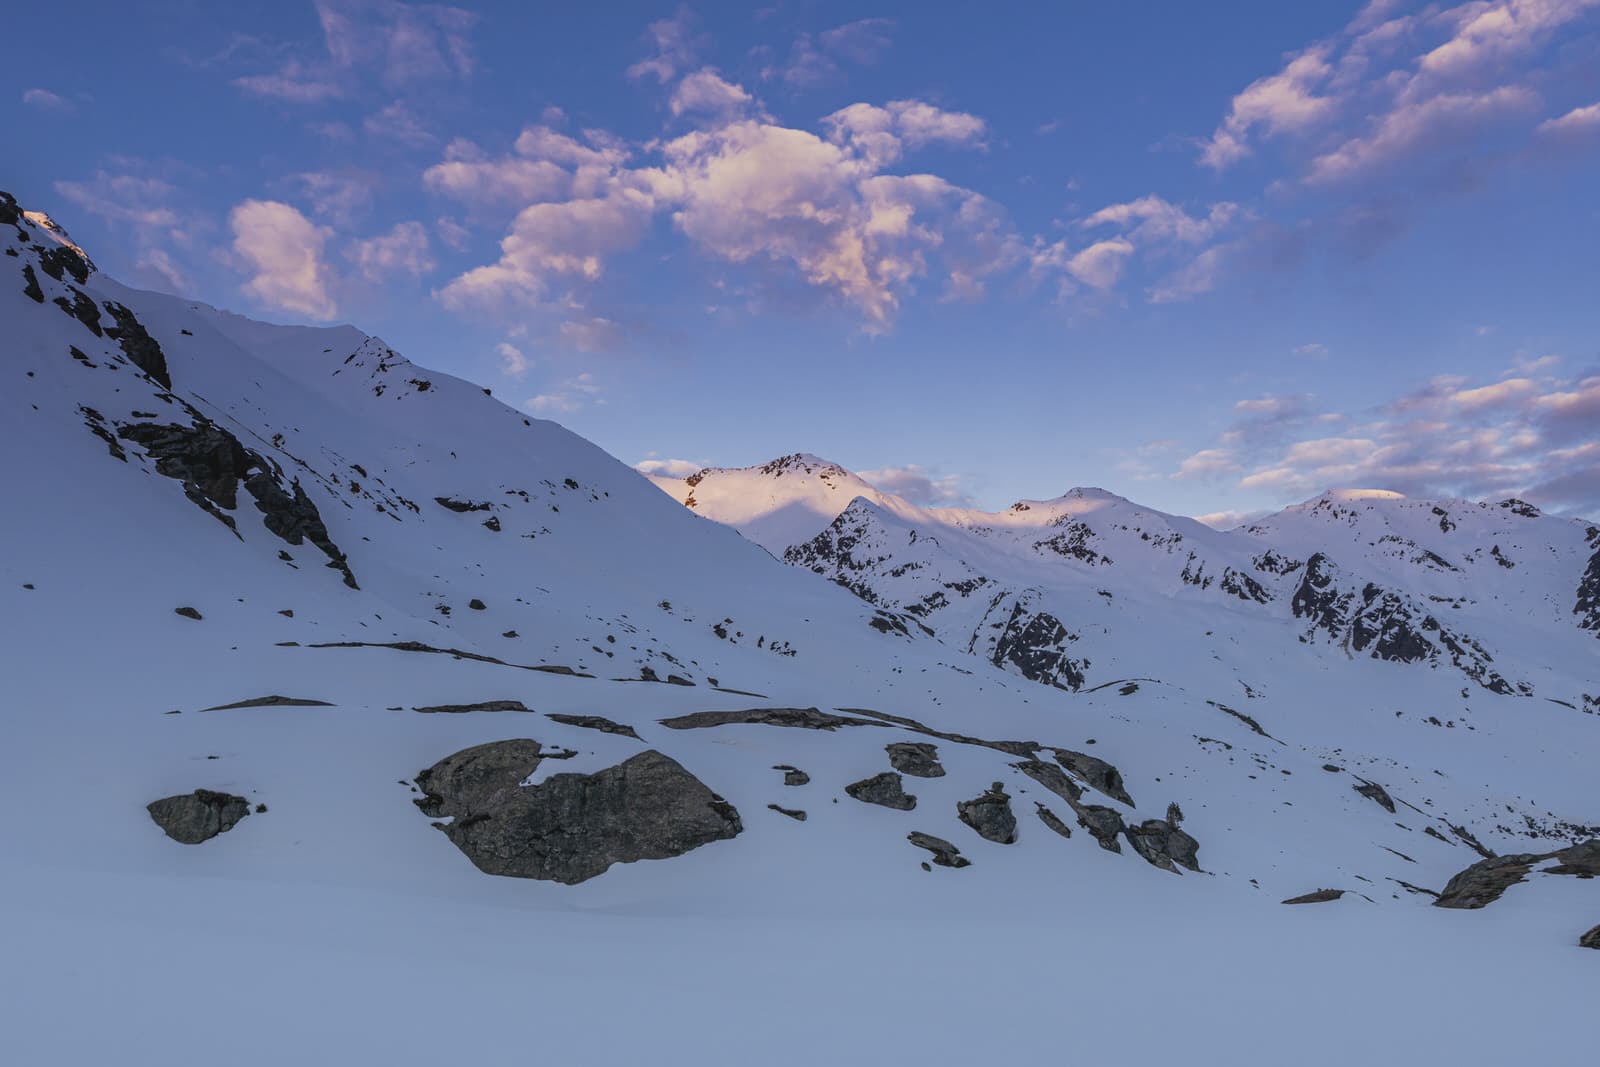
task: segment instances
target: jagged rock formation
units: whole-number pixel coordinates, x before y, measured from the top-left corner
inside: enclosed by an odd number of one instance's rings
[[[844,788],[848,795],[860,801],[903,811],[913,810],[916,806],[916,797],[905,793],[901,776],[894,772],[884,772],[848,785]]]
[[[930,743],[896,742],[885,746],[892,767],[900,773],[916,777],[935,778],[944,776],[946,772],[938,760],[937,747]]]
[[[1002,782],[996,782],[976,799],[957,802],[958,817],[985,839],[1002,844],[1014,844],[1017,839],[1017,822]]]
[[[907,835],[907,839],[915,846],[927,850],[932,853],[931,861],[934,865],[953,868],[960,868],[970,866],[970,861],[961,855],[958,847],[946,840],[923,832],[913,831]]]

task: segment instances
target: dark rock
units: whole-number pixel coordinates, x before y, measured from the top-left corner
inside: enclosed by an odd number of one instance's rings
[[[960,854],[960,850],[953,844],[941,838],[921,832],[914,831],[908,834],[907,839],[915,846],[933,853],[932,861],[935,865],[952,868],[960,868],[969,866],[971,862]]]
[[[784,808],[774,803],[769,803],[767,807],[772,810],[797,821],[805,822],[807,818],[807,813],[802,810]]]
[[[848,785],[844,788],[848,795],[860,801],[905,811],[913,810],[916,805],[916,797],[903,792],[901,775],[894,772],[885,772]]]
[[[176,795],[157,800],[146,806],[150,816],[169,838],[184,844],[199,844],[231,829],[251,812],[246,798],[226,793],[197,788],[193,793]]]
[[[843,726],[876,726],[881,724],[870,721],[823,712],[814,708],[774,708],[737,711],[713,711],[701,712],[660,720],[661,725],[677,730],[715,727],[732,724],[754,724],[831,731]]]
[[[1046,826],[1061,836],[1069,839],[1072,833],[1071,828],[1041,802],[1035,802],[1037,815]]]
[[[784,775],[783,785],[788,786],[804,786],[810,782],[810,776],[805,772],[795,767],[788,765],[776,765],[771,769],[782,771]]]
[[[1121,814],[1114,809],[1105,806],[1092,804],[1080,804],[1075,807],[1079,825],[1088,830],[1101,847],[1109,851],[1121,853],[1121,847],[1118,839],[1126,829]]]
[[[1587,841],[1575,844],[1554,854],[1554,858],[1559,861],[1557,865],[1546,869],[1544,873],[1563,875],[1571,875],[1586,879],[1600,876],[1600,839],[1592,839]]]
[[[190,606],[182,606],[174,609],[175,613],[181,616],[198,621],[202,620],[203,616],[198,610]]]
[[[957,803],[958,817],[985,839],[1002,844],[1014,844],[1017,839],[1017,823],[1002,782],[994,782],[989,790],[974,799]]]
[[[1395,813],[1397,809],[1394,801],[1382,786],[1372,782],[1362,780],[1360,784],[1353,786],[1354,791],[1374,801],[1391,814]]]
[[[96,337],[103,336],[99,310],[92,298],[75,286],[69,286],[73,295],[72,301],[60,296],[53,301],[63,312],[76,319]]]
[[[1292,905],[1331,902],[1339,899],[1345,894],[1345,890],[1327,889],[1319,889],[1319,890],[1285,900],[1281,903]]]
[[[1055,765],[1036,760],[1030,760],[1011,765],[1025,774],[1066,801],[1075,811],[1084,791],[1065,772]]]
[[[486,610],[486,604],[481,599],[475,598],[471,598],[468,605],[469,609],[479,611]]]
[[[435,498],[436,503],[445,508],[454,512],[461,513],[492,510],[492,503],[458,499],[440,496]]]
[[[130,309],[115,301],[108,301],[103,305],[116,322],[115,327],[105,327],[105,335],[117,341],[128,359],[143,372],[166,389],[172,389],[172,382],[163,351]]]
[[[1058,618],[1048,612],[1031,610],[1023,598],[1018,598],[994,645],[991,660],[998,667],[1013,666],[1026,679],[1076,692],[1084,683],[1083,665],[1068,656],[1065,645],[1077,639]]]
[[[546,713],[546,717],[561,724],[596,730],[600,732],[633,738],[637,740],[641,740],[633,727],[600,716],[553,713]]]
[[[1438,907],[1465,909],[1478,909],[1498,900],[1510,886],[1521,883],[1535,864],[1550,858],[1555,854],[1514,854],[1481,860],[1452,877],[1435,902]]]
[[[1166,820],[1146,820],[1138,826],[1130,826],[1125,829],[1125,836],[1136,853],[1154,866],[1176,873],[1174,863],[1193,871],[1199,871],[1197,856],[1199,845],[1196,839],[1181,829],[1170,818]]]
[[[426,714],[456,714],[476,712],[532,712],[518,700],[504,699],[464,704],[453,704],[413,707],[414,711]]]
[[[1104,760],[1079,752],[1055,748],[1054,754],[1057,761],[1069,772],[1104,794],[1131,807],[1135,806],[1133,800],[1124,787],[1123,781],[1117,768]]]
[[[462,750],[418,775],[416,782],[425,795],[417,804],[428,815],[453,817],[439,828],[485,873],[577,884],[602,873],[614,864],[678,856],[716,840],[731,839],[743,830],[737,811],[674,760],[652,749],[594,774],[557,774],[534,786],[520,785],[547,755],[535,740],[508,740]]]
[[[1600,949],[1600,925],[1597,925],[1581,936],[1578,943],[1580,947],[1595,949]]]
[[[294,698],[278,695],[266,695],[217,706],[200,709],[205,712],[263,707],[291,706],[302,707],[329,707],[334,705],[328,702],[312,699]]]
[[[937,759],[937,747],[930,743],[897,742],[886,745],[886,750],[892,767],[901,773],[917,777],[930,778],[943,777],[946,772]]]
[[[23,264],[22,273],[25,279],[24,294],[41,305],[44,301],[44,295],[31,265]]]

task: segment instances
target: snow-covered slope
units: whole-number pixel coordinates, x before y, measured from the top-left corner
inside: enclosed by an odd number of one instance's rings
[[[1525,975],[1538,973],[1541,1010],[1580,1012],[1592,962],[1566,950],[1600,904],[1572,879],[1538,874],[1484,917],[1426,905],[1482,849],[1546,852],[1600,823],[1591,784],[1600,717],[1544,698],[1578,691],[1600,641],[1556,611],[1516,599],[1524,640],[1493,668],[1537,696],[1501,695],[1443,660],[1430,669],[1347,655],[1323,617],[1353,633],[1355,606],[1319,599],[1315,617],[1291,609],[1315,539],[1343,569],[1331,589],[1402,564],[1372,526],[1307,512],[1225,536],[1090,490],[994,516],[921,512],[807,456],[782,463],[782,487],[744,513],[771,539],[802,532],[796,568],[704,516],[750,498],[723,474],[701,478],[691,512],[593,445],[350,329],[273,326],[105,279],[62,234],[1,196],[0,609],[7,621],[1,738],[17,813],[1,830],[0,1001],[15,1011],[7,1040],[23,1062],[280,1062],[308,1045],[355,1062],[414,1063],[525,1051],[563,1062],[812,1062],[914,1054],[928,1063],[1026,1055],[1054,1046],[1037,1019],[1081,1016],[1085,1054],[1116,1062],[1150,992],[1176,1022],[1142,1049],[1227,1063],[1231,1003],[1279,1001],[1286,968],[1307,998],[1276,1005],[1282,1041],[1354,997],[1409,1050],[1429,1036],[1408,1028],[1444,1003],[1414,993],[1467,966],[1499,970],[1448,1003],[1483,1013],[1533,1001]],[[1396,518],[1396,529],[1470,574],[1506,571],[1469,523],[1484,522],[1530,586],[1586,565],[1583,527],[1489,510],[1453,518],[1476,557]],[[197,847],[164,837],[145,805],[201,788],[244,798],[252,813]],[[628,855],[582,883],[484,875],[495,864],[593,862],[595,841]],[[1517,587],[1507,581],[1458,609],[1478,628]],[[574,808],[513,821],[503,805],[578,795]],[[1276,903],[1325,886],[1352,894],[1319,912]],[[1436,586],[1390,581],[1411,600],[1471,583],[1428,571]],[[970,866],[942,867],[914,833],[947,840]],[[1370,955],[1393,948],[1413,962],[1370,976]],[[552,817],[554,844],[506,838]],[[1527,1049],[1476,1031],[1463,1049]],[[1237,960],[1241,978],[1218,985],[1214,959]],[[660,757],[718,798],[706,804]],[[1299,1061],[1351,1051],[1334,1040]]]

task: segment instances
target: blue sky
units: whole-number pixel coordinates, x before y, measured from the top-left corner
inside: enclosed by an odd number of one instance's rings
[[[792,450],[820,453],[924,502],[991,505],[1097,484],[1174,513],[1250,515],[1338,485],[1477,497],[1526,496],[1553,510],[1600,516],[1600,0],[1329,3],[965,5],[831,3],[440,6],[369,0],[210,4],[153,0],[12,11],[13,40],[60,44],[11,49],[1,103],[10,148],[3,188],[63,221],[111,275],[278,321],[352,321],[419,361],[484,383],[509,402],[563,422],[625,460],[668,470],[755,463]]]

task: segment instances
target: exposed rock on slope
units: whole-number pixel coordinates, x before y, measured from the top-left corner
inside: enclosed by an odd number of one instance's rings
[[[614,864],[675,857],[714,841],[734,838],[743,828],[737,811],[671,758],[651,749],[594,774],[557,774],[531,787],[520,784],[537,769],[544,755],[537,740],[512,740],[479,745],[448,757],[416,776],[424,797],[416,802],[425,814],[450,818],[439,827],[485,873],[577,884],[602,873]]]
[[[247,798],[217,791],[198,789],[191,793],[169,796],[152,802],[146,807],[152,819],[173,840],[186,844],[199,844],[231,829],[251,812]]]

